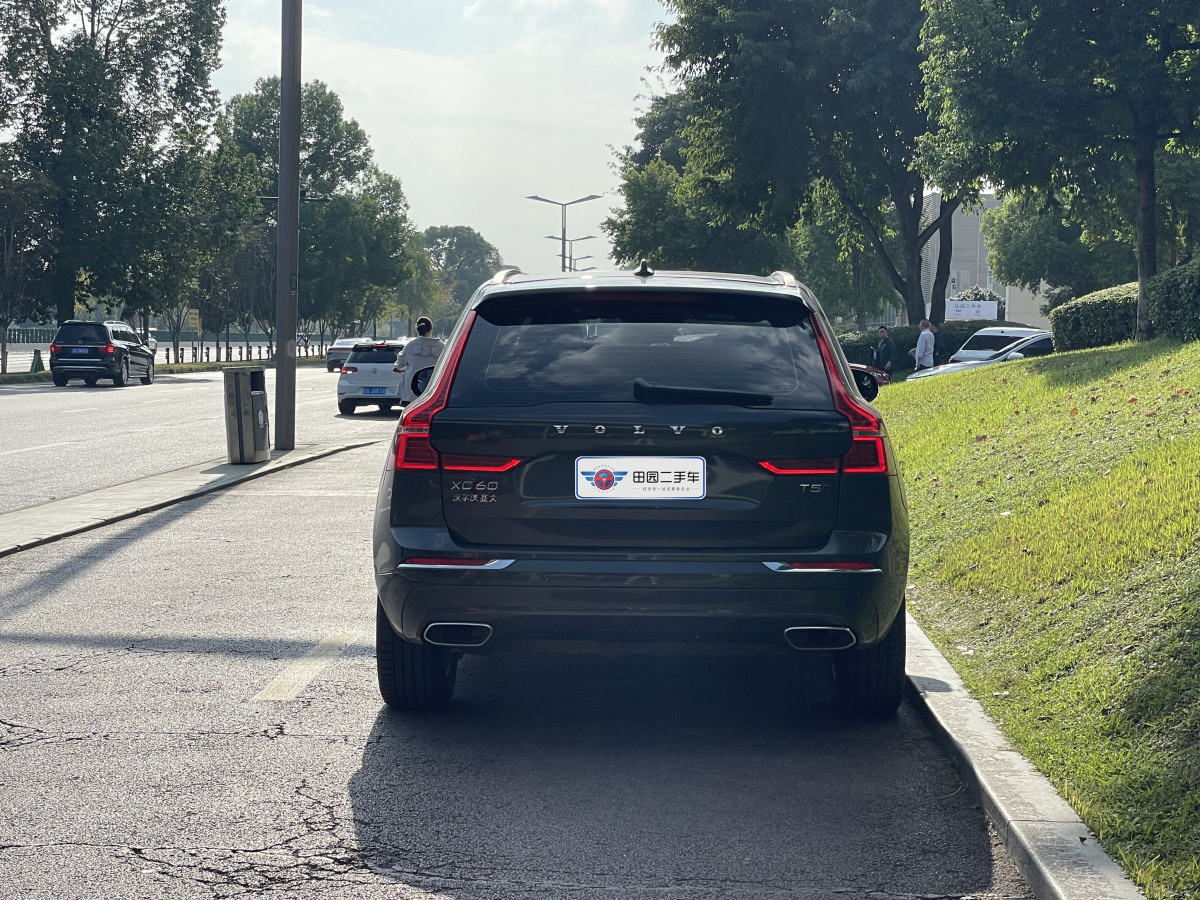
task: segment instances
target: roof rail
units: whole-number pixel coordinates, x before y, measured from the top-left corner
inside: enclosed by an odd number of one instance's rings
[[[500,270],[495,274],[491,280],[490,284],[494,286],[504,284],[516,275],[523,274],[519,268],[512,267]]]
[[[799,286],[798,280],[789,272],[779,270],[772,273],[770,277],[778,281],[788,287],[795,287]]]

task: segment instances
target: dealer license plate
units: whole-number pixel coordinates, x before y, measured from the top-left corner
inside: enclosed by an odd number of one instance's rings
[[[381,396],[386,394],[386,388],[382,387],[367,387],[363,389],[363,395],[377,395]]]
[[[579,457],[575,464],[575,494],[578,499],[657,500],[678,499],[703,499],[706,494],[706,465],[703,457]]]

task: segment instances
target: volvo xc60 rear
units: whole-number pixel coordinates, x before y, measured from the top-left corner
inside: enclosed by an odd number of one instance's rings
[[[707,273],[653,272],[644,266],[636,273],[527,276],[509,269],[480,288],[469,302],[421,396],[402,414],[381,482],[374,528],[379,688],[386,703],[397,709],[426,709],[450,702],[461,656],[505,650],[536,652],[559,647],[678,652],[713,645],[750,652],[819,654],[831,659],[836,695],[846,707],[866,715],[888,715],[900,704],[904,669],[904,598],[909,552],[907,511],[897,466],[881,415],[862,398],[830,325],[813,293],[783,272],[767,278]]]

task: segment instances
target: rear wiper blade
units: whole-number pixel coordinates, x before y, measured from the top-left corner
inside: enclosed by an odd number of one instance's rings
[[[756,392],[720,389],[695,388],[651,383],[638,377],[634,382],[634,396],[637,401],[649,403],[720,403],[745,406],[769,406],[773,401],[773,396]]]

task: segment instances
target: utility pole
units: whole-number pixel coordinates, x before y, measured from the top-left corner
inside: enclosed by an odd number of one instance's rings
[[[275,442],[277,450],[295,450],[296,386],[296,338],[298,319],[299,208],[300,194],[299,179],[301,92],[302,0],[282,0],[282,44],[279,177],[277,216],[278,234],[277,258],[276,373],[276,401]]]

